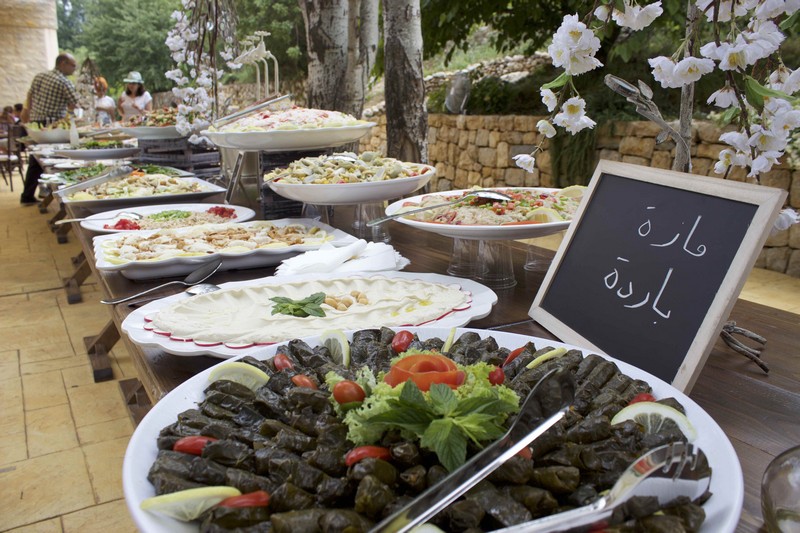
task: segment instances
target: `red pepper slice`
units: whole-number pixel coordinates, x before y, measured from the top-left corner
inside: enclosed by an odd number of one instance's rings
[[[264,507],[269,505],[270,495],[266,491],[260,490],[227,498],[218,504],[221,507],[235,508],[254,507]]]
[[[173,446],[173,451],[185,453],[200,456],[204,447],[210,442],[218,440],[217,438],[204,436],[189,436],[179,439]]]
[[[370,457],[385,460],[389,460],[391,456],[390,450],[384,447],[368,445],[366,446],[360,446],[353,449],[348,452],[345,457],[345,463],[347,466],[351,466],[364,459]]]

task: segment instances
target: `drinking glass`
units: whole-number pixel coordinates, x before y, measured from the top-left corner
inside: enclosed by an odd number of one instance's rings
[[[768,466],[763,476],[761,489],[762,511],[767,530],[771,533],[800,533],[800,444],[785,451],[774,459]]]

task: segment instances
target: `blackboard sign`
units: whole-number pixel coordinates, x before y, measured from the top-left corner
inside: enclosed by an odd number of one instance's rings
[[[590,347],[634,365],[688,393],[726,319],[787,195],[783,190],[620,163],[601,161],[587,190],[587,195],[558,251],[531,308],[530,315],[565,342]]]

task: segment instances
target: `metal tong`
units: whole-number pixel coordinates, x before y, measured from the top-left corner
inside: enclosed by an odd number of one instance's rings
[[[291,97],[293,94],[288,94],[255,104],[244,109],[221,118],[213,122],[212,125],[215,128],[219,128],[232,122],[242,117],[260,110],[272,104]]]
[[[54,193],[63,198],[75,193],[100,184],[129,175],[133,172],[133,168],[126,165],[125,165],[112,169],[108,172],[99,176],[65,187],[57,189]]]
[[[424,492],[400,510],[380,523],[370,531],[374,533],[402,533],[431,518],[527,446],[565,416],[573,400],[575,388],[574,378],[568,369],[556,369],[545,375],[530,392],[511,427],[503,437],[485,449],[437,484]]]

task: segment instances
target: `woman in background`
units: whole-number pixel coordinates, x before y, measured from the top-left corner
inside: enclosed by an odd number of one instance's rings
[[[108,85],[105,77],[96,77],[94,81],[95,95],[95,109],[96,121],[102,126],[110,125],[114,120],[116,116],[116,105],[113,98],[107,95]]]
[[[145,90],[143,85],[144,81],[140,73],[136,71],[130,71],[128,77],[123,80],[127,85],[124,93],[120,95],[118,102],[118,110],[122,118],[123,123],[127,123],[132,119],[139,117],[143,117],[146,113],[152,110],[152,96]]]

